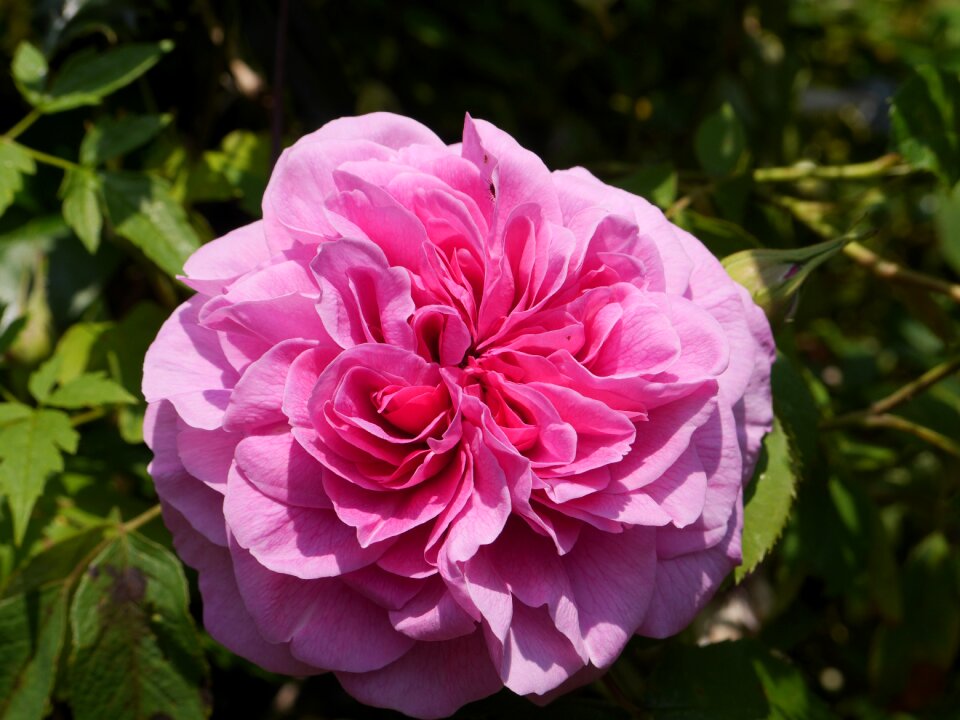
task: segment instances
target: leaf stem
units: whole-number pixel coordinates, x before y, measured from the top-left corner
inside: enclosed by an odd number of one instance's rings
[[[101,418],[106,414],[105,408],[100,407],[88,410],[73,416],[70,419],[71,426],[76,427]]]
[[[149,509],[132,519],[120,525],[121,530],[128,533],[136,530],[153,520],[161,514],[162,508],[160,504],[156,504]]]
[[[894,152],[868,162],[831,166],[819,166],[812,162],[801,162],[789,167],[759,168],[753,171],[753,180],[758,183],[777,182],[793,182],[805,179],[840,180],[861,180],[887,175],[903,175],[915,171],[909,165],[902,163],[902,158]]]
[[[8,140],[13,140],[24,132],[38,120],[43,115],[38,109],[34,108],[25,116],[5,133],[1,136]]]
[[[57,167],[67,171],[81,168],[77,163],[52,155],[34,149],[23,145],[19,145],[24,151],[37,161],[41,163]]]
[[[853,413],[847,416],[824,422],[821,427],[825,429],[838,429],[842,427],[857,426],[867,428],[885,428],[897,430],[914,436],[955,457],[960,458],[960,444],[942,434],[924,426],[897,415],[885,414],[877,415]]]

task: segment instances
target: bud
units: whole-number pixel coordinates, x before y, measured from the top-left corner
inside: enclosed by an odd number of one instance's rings
[[[840,251],[847,244],[857,238],[853,235],[847,235],[840,238],[797,249],[751,249],[738,252],[724,258],[722,263],[730,277],[746,288],[756,302],[765,312],[772,325],[778,325],[792,318],[799,300],[798,292],[805,279],[814,269]]]
[[[34,272],[32,285],[28,294],[26,283],[21,289],[21,300],[22,314],[26,316],[26,323],[9,349],[9,356],[19,363],[28,366],[35,365],[51,354],[52,345],[53,324],[52,317],[47,301],[47,262],[45,257],[38,256],[36,268]]]

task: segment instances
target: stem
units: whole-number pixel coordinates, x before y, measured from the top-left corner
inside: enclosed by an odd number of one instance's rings
[[[70,422],[72,427],[76,427],[101,418],[107,413],[103,408],[95,408],[78,414],[71,417]]]
[[[960,459],[960,444],[941,434],[924,426],[899,416],[887,414],[877,415],[860,415],[852,414],[826,422],[821,426],[825,429],[837,429],[842,427],[857,426],[867,428],[885,428],[897,430],[914,436]]]
[[[899,283],[913,285],[931,291],[947,295],[956,302],[960,302],[960,284],[955,284],[915,271],[903,267],[894,262],[881,257],[859,243],[854,242],[849,244],[844,248],[843,252],[858,264],[873,272],[877,277]]]
[[[878,255],[861,244],[855,241],[847,244],[843,249],[845,255],[881,279],[922,288],[928,291],[940,293],[946,295],[956,302],[960,302],[960,286],[926,274],[911,270]],[[785,196],[775,196],[771,199],[778,205],[789,211],[797,220],[822,237],[830,238],[836,236],[836,230],[814,213],[810,212],[804,202]]]
[[[819,166],[811,162],[802,162],[790,167],[759,168],[753,171],[753,180],[758,183],[771,182],[791,182],[811,178],[826,180],[862,180],[887,175],[903,175],[913,171],[910,166],[902,163],[899,155],[892,153],[867,162],[835,166]]]
[[[42,152],[20,144],[21,148],[37,161],[48,165],[55,166],[67,171],[81,168],[78,164],[62,158]]]
[[[958,357],[948,360],[934,367],[916,379],[908,383],[889,395],[873,403],[868,410],[871,414],[880,415],[888,412],[899,405],[908,401],[918,394],[960,370],[960,355]]]
[[[8,140],[13,140],[24,132],[37,120],[41,117],[42,113],[35,108],[6,132],[2,137]]]
[[[160,515],[162,510],[161,505],[157,504],[134,518],[120,525],[123,532],[133,532],[154,519]]]

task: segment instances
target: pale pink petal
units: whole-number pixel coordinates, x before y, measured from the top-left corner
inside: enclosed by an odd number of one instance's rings
[[[213,240],[199,248],[184,264],[184,283],[199,292],[209,295],[219,294],[235,279],[247,273],[270,260],[272,253],[267,245],[262,221],[257,221],[236,229],[219,238]]]

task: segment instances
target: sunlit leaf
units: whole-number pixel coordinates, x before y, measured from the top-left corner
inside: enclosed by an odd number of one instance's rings
[[[62,210],[65,221],[77,235],[90,253],[95,253],[99,245],[102,226],[102,217],[99,200],[99,180],[93,173],[80,170],[72,170],[65,173],[61,194],[63,198]]]
[[[16,195],[23,187],[24,175],[33,174],[36,169],[34,160],[23,147],[13,142],[0,139],[0,215],[2,215],[13,202]]]
[[[182,207],[171,197],[169,186],[164,180],[150,175],[135,173],[106,172],[102,174],[104,194],[110,219],[117,233],[135,245],[159,267],[171,276],[181,273],[185,261],[200,245],[199,239],[189,223]]]
[[[83,165],[95,166],[136,149],[152,139],[170,123],[171,115],[163,115],[130,115],[116,119],[108,117],[101,119],[88,130],[80,146],[80,160]]]
[[[77,720],[98,720],[105,717],[120,720],[166,717],[188,720],[206,717],[202,693],[206,669],[197,634],[187,607],[188,595],[186,582],[181,565],[169,551],[139,536],[123,533],[93,560],[78,586],[70,610],[73,650],[68,674],[72,709]]]

